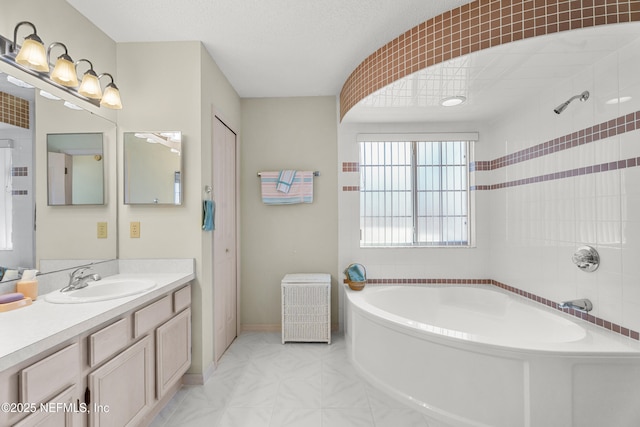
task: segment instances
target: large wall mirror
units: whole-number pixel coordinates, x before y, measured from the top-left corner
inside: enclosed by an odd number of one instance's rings
[[[48,189],[48,202],[49,206],[62,205],[99,205],[104,204],[104,186],[103,135],[99,133],[64,133],[64,134],[47,134],[47,167]]]
[[[34,267],[42,272],[52,271],[49,262],[43,264],[43,260],[65,260],[65,268],[97,261],[117,258],[116,147],[117,130],[115,122],[94,112],[65,108],[65,99],[53,99],[44,97],[52,89],[45,84],[0,61],[0,92],[2,112],[0,119],[0,141],[7,140],[2,146],[3,159],[11,159],[1,164],[0,171],[8,177],[5,189],[11,197],[2,198],[6,202],[0,212],[0,224],[5,232],[5,242],[0,250],[0,267],[18,271]],[[100,164],[103,182],[101,191],[88,190],[93,194],[91,200],[80,197],[80,205],[66,206],[48,206],[48,135],[97,135],[102,142],[91,145],[100,145],[102,151],[89,154],[93,166]],[[107,222],[109,235],[105,238],[97,238],[97,222]],[[5,122],[7,117],[16,118],[9,123]],[[35,86],[24,85],[25,81]],[[78,100],[66,99],[73,102]]]
[[[147,204],[180,205],[182,201],[182,136],[180,131],[156,131],[152,132],[130,132],[124,133],[124,204]]]

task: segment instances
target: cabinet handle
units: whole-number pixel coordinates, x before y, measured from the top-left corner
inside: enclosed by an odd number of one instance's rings
[[[88,386],[85,391],[84,398],[84,403],[88,406],[90,403],[90,390]]]

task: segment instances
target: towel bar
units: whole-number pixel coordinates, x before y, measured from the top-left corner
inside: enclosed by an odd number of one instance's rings
[[[314,171],[313,173],[314,177],[316,177],[320,176],[320,172],[318,171]],[[258,172],[257,175],[259,177],[261,177],[262,172]]]

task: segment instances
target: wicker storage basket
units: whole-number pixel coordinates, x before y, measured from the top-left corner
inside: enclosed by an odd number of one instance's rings
[[[346,276],[346,282],[350,288],[351,289],[355,291],[359,291],[363,289],[366,283],[366,269],[363,265],[359,264],[354,264],[352,263],[346,268],[344,272]],[[349,274],[349,270],[353,265],[357,265],[361,267],[364,272],[365,277],[365,281],[352,281]]]

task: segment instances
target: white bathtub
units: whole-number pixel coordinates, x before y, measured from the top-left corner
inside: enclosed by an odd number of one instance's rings
[[[640,343],[488,285],[454,286],[394,286],[369,286],[359,293],[347,289],[346,319],[345,330],[353,363],[370,381],[393,396],[419,408],[429,415],[453,426],[516,427],[603,427],[640,427]]]

